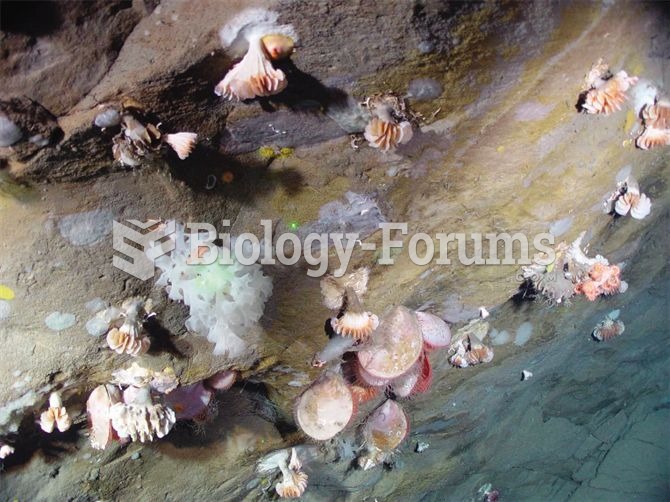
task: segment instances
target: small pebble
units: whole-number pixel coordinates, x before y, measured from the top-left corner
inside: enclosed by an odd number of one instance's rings
[[[424,451],[429,448],[430,444],[426,442],[418,441],[415,448],[415,452],[420,453]]]

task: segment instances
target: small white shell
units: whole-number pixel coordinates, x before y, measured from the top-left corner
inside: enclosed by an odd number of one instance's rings
[[[521,380],[524,381],[525,381],[533,377],[533,373],[531,371],[527,370],[523,370],[522,373]]]

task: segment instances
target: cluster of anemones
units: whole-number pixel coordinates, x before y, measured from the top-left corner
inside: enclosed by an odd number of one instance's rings
[[[611,295],[620,292],[622,283],[620,276],[620,268],[615,265],[610,265],[598,262],[593,265],[589,271],[587,277],[580,281],[575,287],[575,293],[582,294],[592,301],[601,296]]]
[[[141,104],[130,98],[126,98],[119,104],[108,104],[100,105],[100,110],[94,120],[94,124],[104,130],[109,129],[120,130],[112,139],[112,152],[115,160],[125,166],[134,167],[141,165],[145,157],[160,150],[161,144],[166,143],[175,151],[181,160],[186,159],[192,151],[197,141],[197,134],[190,132],[180,132],[172,134],[162,134],[159,130],[158,125],[154,125],[144,110]]]
[[[206,420],[209,406],[215,392],[229,388],[235,381],[235,372],[221,372],[206,380],[192,385],[180,387],[178,379],[170,367],[160,371],[153,371],[134,363],[128,368],[114,371],[112,383],[96,387],[87,400],[87,412],[90,428],[90,442],[95,449],[104,449],[115,440],[147,442],[167,435],[178,420]]]
[[[638,78],[634,76],[629,76],[626,72],[622,70],[615,74],[610,71],[608,66],[601,58],[591,69],[587,75],[580,96],[580,103],[581,109],[587,113],[594,114],[608,114],[621,109],[621,105],[627,100],[626,92],[629,88],[637,83]]]
[[[365,447],[357,462],[365,470],[388,460],[407,434],[409,421],[396,398],[405,398],[427,391],[432,383],[432,371],[428,354],[433,350],[449,346],[451,339],[450,327],[440,318],[425,312],[414,312],[402,306],[394,307],[380,319],[362,307],[361,297],[367,290],[368,269],[360,269],[339,279],[328,275],[321,283],[325,305],[339,313],[328,322],[332,328],[330,340],[324,349],[314,356],[312,364],[319,367],[331,363],[324,373],[299,396],[295,409],[296,422],[307,435],[318,440],[329,440],[344,430],[356,415],[358,406],[380,395],[385,395],[385,400],[367,416],[360,431]]]
[[[590,114],[602,114],[606,115],[620,110],[624,102],[628,99],[626,93],[630,88],[638,83],[638,77],[629,75],[622,70],[615,74],[611,72],[608,65],[601,58],[592,67],[587,75],[579,98],[578,107],[583,111]],[[641,120],[642,130],[635,140],[636,147],[645,150],[657,147],[670,145],[670,102],[656,94],[653,101],[644,103],[636,112]]]
[[[547,263],[546,256],[537,256],[531,265],[523,267],[523,277],[530,282],[538,293],[542,294],[551,301],[559,303],[570,298],[576,294],[583,294],[592,302],[600,296],[626,292],[628,286],[626,282],[621,279],[621,271],[619,266],[610,264],[607,259],[599,255],[594,258],[588,257],[581,248],[581,242],[586,232],[584,232],[570,245],[564,242],[556,246],[554,262]]]

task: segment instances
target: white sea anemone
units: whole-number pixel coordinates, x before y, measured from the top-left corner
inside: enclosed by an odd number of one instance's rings
[[[15,449],[9,445],[0,443],[0,460],[4,459],[15,452]]]
[[[264,274],[259,264],[243,265],[236,260],[231,249],[232,264],[222,264],[220,260],[208,265],[192,264],[191,236],[185,233],[183,226],[177,224],[177,230],[172,237],[175,241],[174,251],[157,259],[155,263],[163,272],[155,284],[165,287],[170,299],[182,301],[190,308],[190,315],[185,324],[187,329],[202,335],[215,344],[214,353],[236,357],[243,353],[247,346],[245,336],[262,316],[265,303],[272,293],[272,280]],[[219,248],[220,255],[226,250]]]
[[[215,94],[233,100],[245,100],[260,96],[268,96],[277,94],[285,89],[288,83],[284,72],[273,67],[271,60],[289,56],[298,37],[291,25],[281,25],[277,23],[278,14],[264,9],[253,8],[243,11],[222,28],[219,33],[223,47],[232,52],[247,51],[242,60],[232,68],[215,88]]]
[[[63,405],[59,392],[53,392],[49,398],[49,408],[40,415],[40,426],[43,431],[51,434],[56,426],[60,432],[65,432],[71,427],[72,421],[68,414],[66,409]]]
[[[192,151],[197,141],[197,134],[189,132],[181,132],[173,134],[166,134],[165,140],[173,149],[181,160],[186,159]]]
[[[130,387],[123,392],[123,403],[117,403],[111,406],[109,413],[112,426],[121,439],[129,438],[133,441],[138,441],[142,442],[153,441],[154,436],[161,438],[167,435],[176,421],[175,413],[169,407],[154,403],[150,393],[150,388],[146,386],[140,388]]]
[[[250,42],[249,50],[241,61],[235,65],[215,87],[215,94],[231,100],[241,101],[254,98],[258,96],[268,96],[277,94],[284,90],[288,84],[284,71],[274,68],[265,53],[260,39]]]

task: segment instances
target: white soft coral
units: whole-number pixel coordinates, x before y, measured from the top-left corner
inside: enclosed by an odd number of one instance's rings
[[[163,272],[155,285],[166,287],[170,299],[182,301],[190,308],[190,315],[185,324],[189,330],[205,336],[215,344],[214,353],[235,357],[241,355],[247,347],[247,343],[244,339],[250,328],[256,324],[263,314],[264,306],[272,291],[272,280],[264,274],[259,264],[242,265],[232,256],[232,264],[223,264],[218,261],[208,265],[192,265],[191,246],[191,236],[185,233],[183,227],[178,225],[174,235],[176,247],[174,251],[157,259],[155,263]]]

